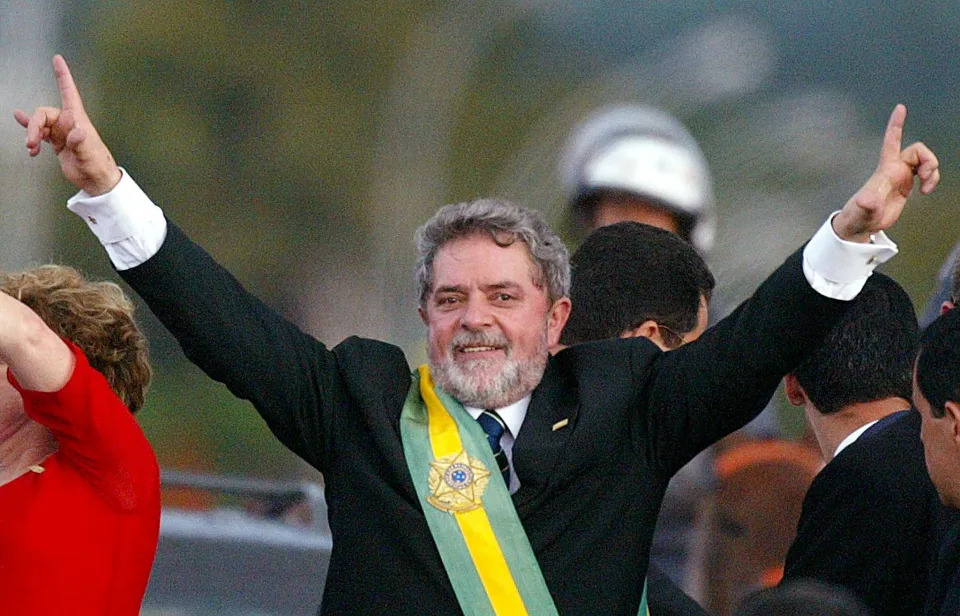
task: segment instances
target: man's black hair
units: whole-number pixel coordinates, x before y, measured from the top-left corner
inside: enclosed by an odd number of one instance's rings
[[[561,337],[561,343],[569,345],[590,341],[617,337],[650,319],[682,336],[697,326],[701,296],[709,299],[715,284],[714,278],[702,258],[691,245],[672,233],[649,225],[633,222],[622,222],[598,228],[590,234],[571,259],[571,289],[572,311]],[[671,341],[669,334],[664,334],[665,341],[672,346],[679,344],[679,340]]]
[[[794,371],[797,380],[819,412],[826,414],[834,413],[851,404],[869,402],[897,396],[909,401],[912,395],[912,368],[918,334],[917,319],[911,302],[905,291],[893,280],[881,273],[874,273],[858,296],[854,299],[843,317],[824,338],[819,345]]]
[[[917,385],[920,391],[930,404],[932,416],[944,417],[946,401],[960,402],[960,308],[954,308],[935,320],[924,332],[920,342],[920,349],[916,364],[916,375]]]

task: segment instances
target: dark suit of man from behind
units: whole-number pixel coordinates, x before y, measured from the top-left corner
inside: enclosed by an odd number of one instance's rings
[[[937,528],[941,507],[924,465],[919,416],[910,410],[911,372],[918,332],[916,317],[909,297],[895,281],[881,274],[874,274],[849,310],[812,355],[784,380],[787,396],[793,404],[802,406],[826,462],[805,496],[796,537],[786,558],[784,583],[808,577],[850,588],[876,615],[920,614],[926,599],[929,575],[937,547]]]
[[[83,191],[68,203],[99,237],[114,264],[181,344],[187,356],[236,395],[251,401],[276,436],[291,450],[324,473],[333,547],[321,612],[325,614],[492,614],[493,592],[479,586],[480,562],[449,568],[440,551],[466,560],[466,533],[449,526],[460,521],[439,499],[466,485],[475,504],[475,479],[489,477],[487,492],[471,512],[484,515],[491,492],[497,509],[487,522],[510,525],[513,540],[496,545],[530,566],[513,569],[499,559],[490,586],[497,593],[521,574],[544,609],[529,610],[533,614],[634,616],[640,610],[654,521],[669,477],[698,452],[758,414],[783,376],[813,348],[861,289],[873,266],[897,251],[882,232],[897,221],[918,176],[923,192],[931,192],[939,181],[938,160],[922,143],[900,147],[906,108],[896,107],[886,128],[877,169],[854,196],[744,304],[695,342],[666,354],[645,338],[580,345],[549,356],[569,313],[569,262],[563,244],[535,212],[491,199],[442,207],[418,232],[419,310],[427,330],[429,366],[412,374],[404,352],[389,343],[352,337],[329,349],[243,289],[240,283],[172,223],[118,166],[87,116],[66,62],[58,56],[53,62],[64,107],[14,113],[27,132],[26,147],[35,156],[49,140],[67,177]],[[480,467],[466,459],[456,465],[424,453],[426,434],[405,438],[431,406],[488,461]],[[510,464],[497,474],[492,450],[476,420],[487,411],[518,411],[503,449]],[[433,524],[446,524],[449,536],[432,532]],[[468,584],[470,592],[459,594],[453,582]],[[458,417],[441,415],[447,402]]]
[[[925,330],[920,342],[919,351],[914,370],[913,402],[921,421],[921,433],[927,469],[941,500],[951,513],[950,525],[945,531],[933,576],[930,595],[924,614],[928,616],[954,616],[960,612],[960,524],[957,520],[960,515],[960,310],[952,307]]]
[[[638,222],[621,222],[595,229],[571,257],[571,314],[561,335],[561,345],[565,346],[607,339],[638,337],[648,338],[664,351],[672,350],[699,337],[706,328],[708,320],[707,306],[715,284],[714,278],[703,259],[691,245],[669,231]],[[648,571],[650,608],[652,616],[684,616],[707,615],[704,610],[652,562]]]

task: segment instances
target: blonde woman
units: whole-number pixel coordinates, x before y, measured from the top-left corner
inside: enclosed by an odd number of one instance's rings
[[[132,305],[115,284],[87,282],[72,268],[45,266],[20,273],[0,275],[0,456],[0,610],[5,614],[96,616],[134,616],[138,614],[155,553],[159,527],[159,474],[155,456],[132,414],[142,406],[151,374],[147,358],[146,341],[131,317]]]

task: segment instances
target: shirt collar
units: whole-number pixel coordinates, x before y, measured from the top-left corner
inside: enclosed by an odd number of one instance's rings
[[[529,394],[520,400],[503,408],[495,409],[497,413],[506,425],[511,434],[515,439],[518,434],[527,412],[531,399],[532,395]],[[486,409],[464,406],[465,410],[475,419]]]
[[[848,435],[838,446],[834,454],[835,458],[844,449],[856,441],[864,432],[877,423],[878,419],[865,424]]]

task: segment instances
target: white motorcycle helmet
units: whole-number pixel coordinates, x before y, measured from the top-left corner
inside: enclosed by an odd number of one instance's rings
[[[583,222],[592,220],[591,204],[594,198],[606,191],[615,191],[637,196],[674,214],[681,225],[681,235],[704,255],[713,245],[716,230],[715,201],[709,168],[697,142],[677,119],[662,110],[640,106],[616,106],[602,109],[589,117],[575,129],[568,141],[561,162],[562,177],[575,217]]]

